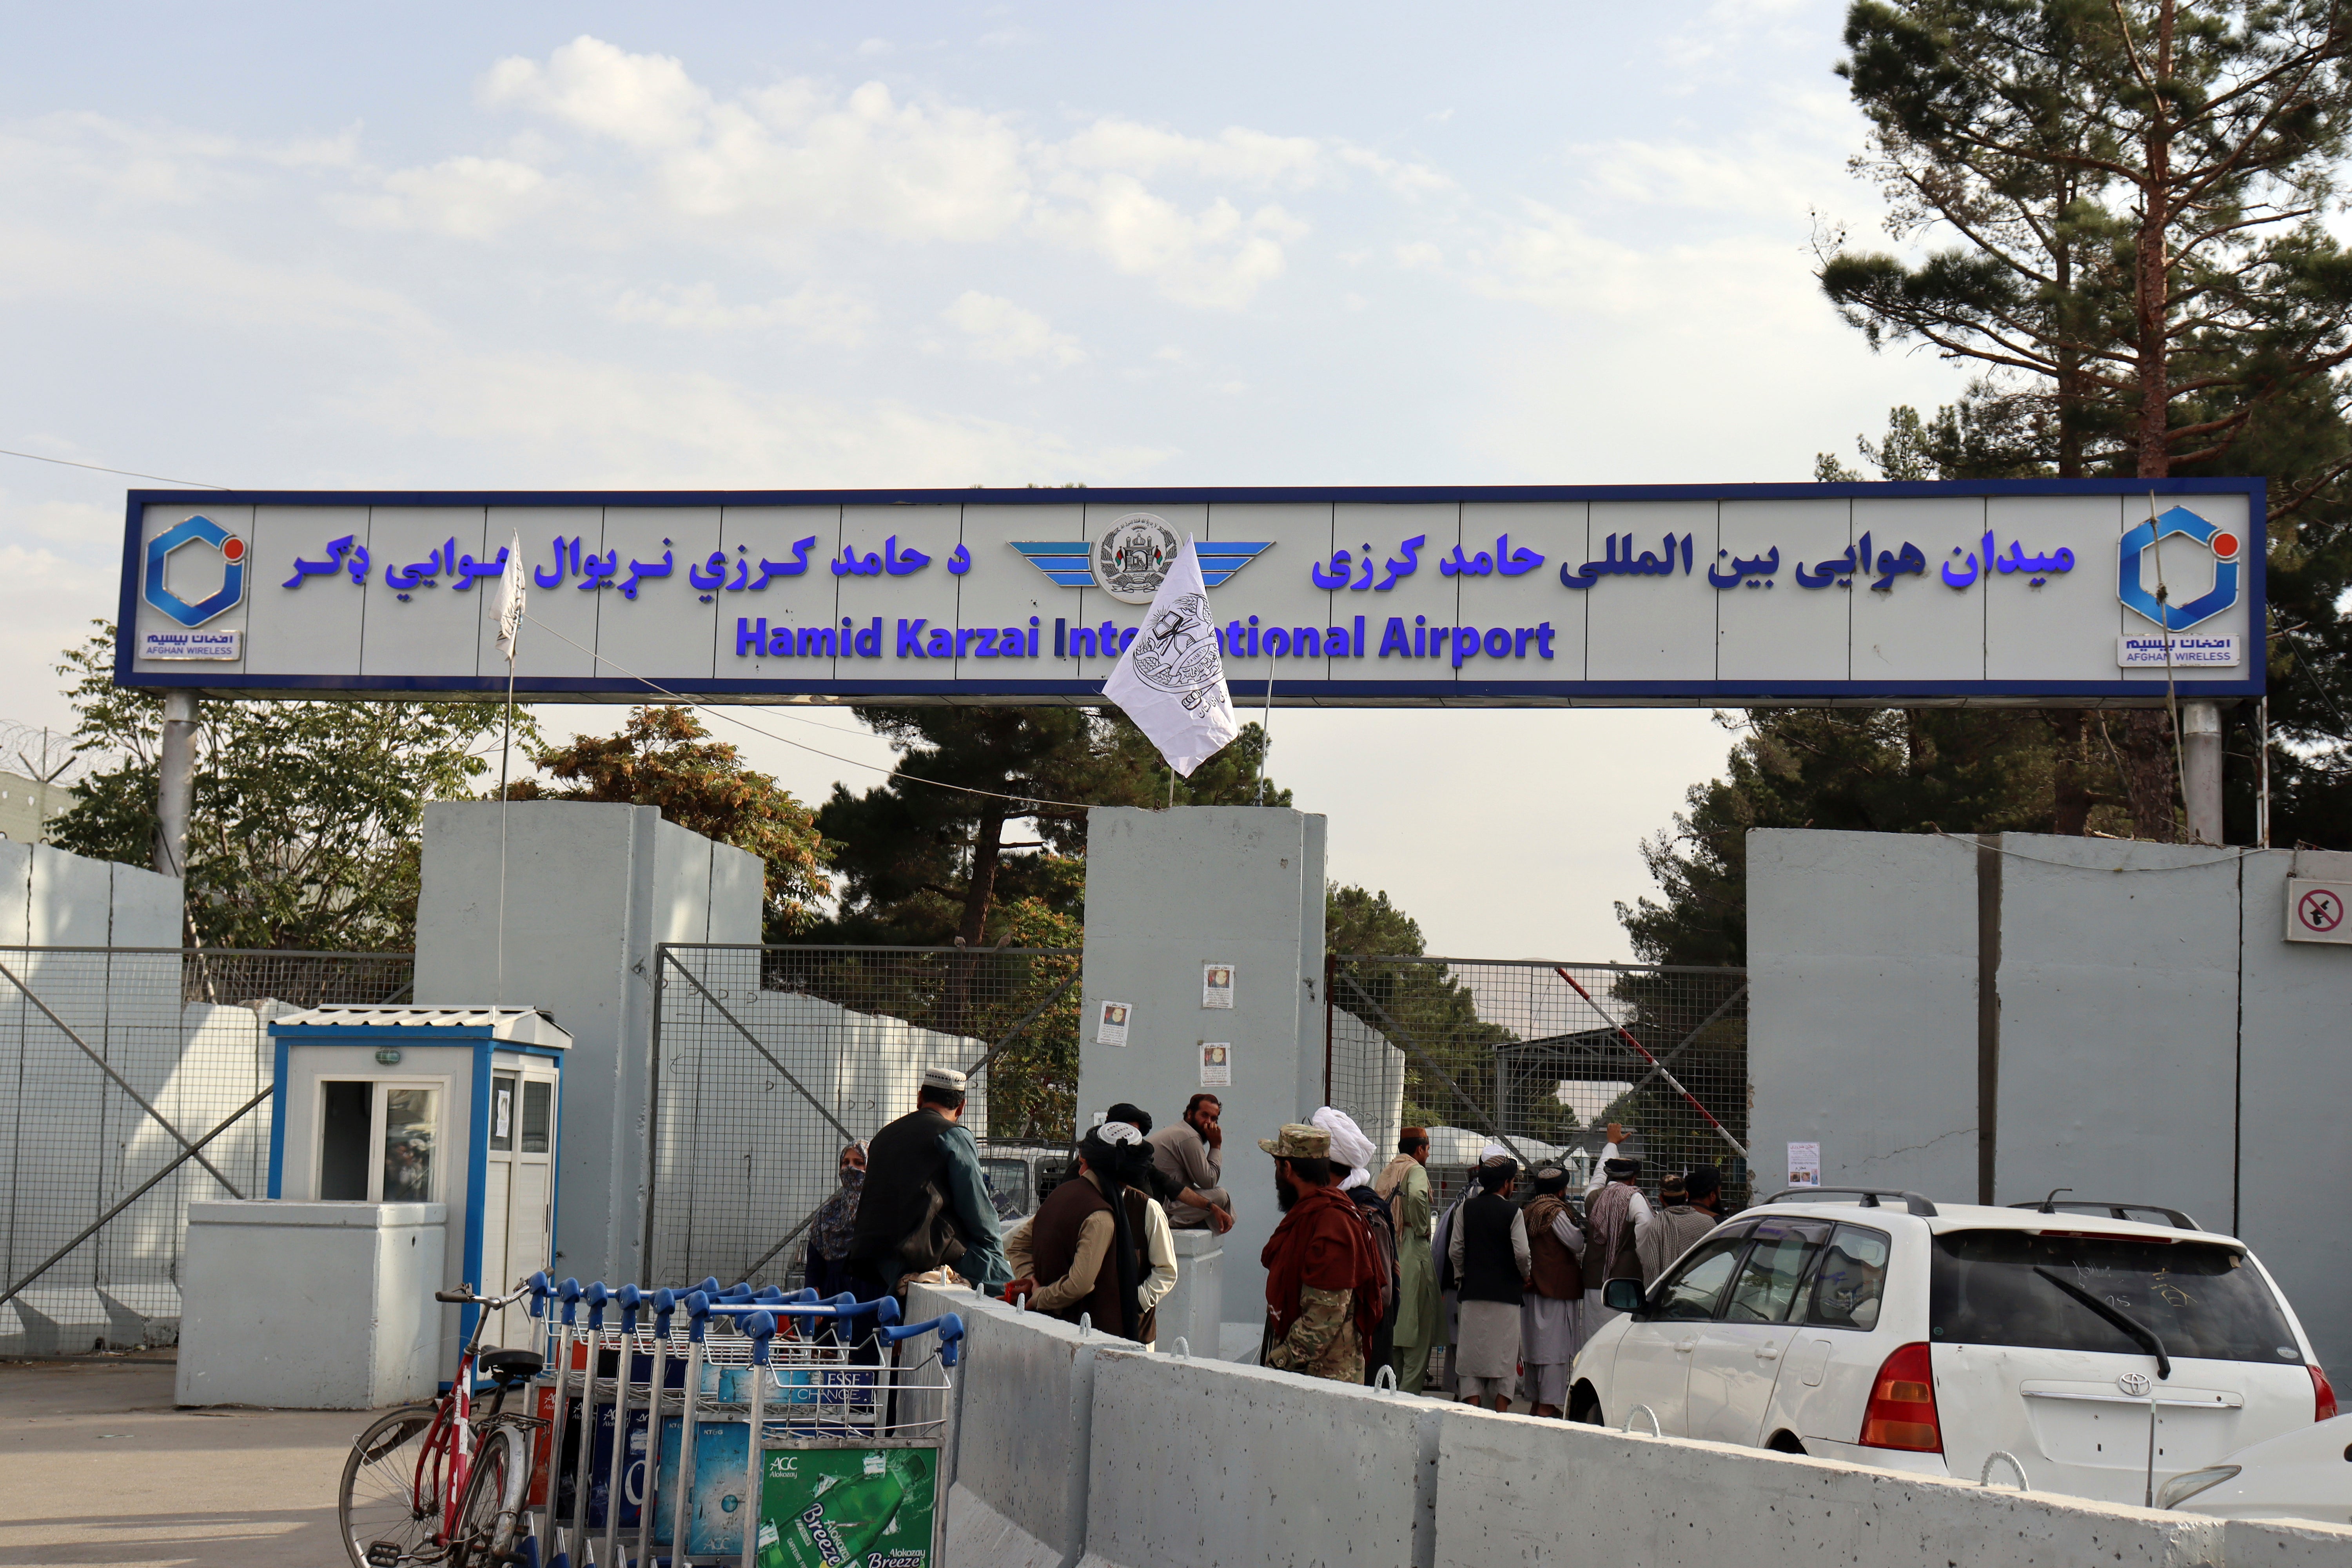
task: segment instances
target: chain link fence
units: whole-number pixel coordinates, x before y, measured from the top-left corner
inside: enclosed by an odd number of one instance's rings
[[[839,1152],[912,1109],[922,1070],[941,1066],[971,1074],[964,1124],[982,1141],[1000,1209],[1021,1204],[1028,1146],[1066,1140],[1075,1114],[1081,957],[1077,950],[672,945],[659,949],[652,1123],[644,1258],[648,1279],[687,1281],[709,1275],[796,1287],[804,1273],[804,1250],[817,1210],[836,1190]]]
[[[0,1221],[0,1353],[52,1354],[176,1339],[180,1268],[190,1199],[266,1195],[273,1056],[265,1026],[272,1017],[325,1003],[379,1004],[407,1000],[414,979],[411,955],[204,950],[0,947],[0,1175],[7,1199]]]
[[[1731,969],[1408,957],[1333,956],[1327,964],[1327,1100],[1354,1117],[1384,1153],[1394,1149],[1402,1126],[1423,1126],[1432,1132],[1430,1168],[1439,1202],[1451,1201],[1490,1139],[1512,1148],[1523,1163],[1563,1162],[1582,1186],[1614,1121],[1628,1129],[1627,1152],[1643,1160],[1643,1185],[1654,1194],[1662,1177],[1708,1163],[1722,1170],[1727,1205],[1749,1197],[1746,972]]]

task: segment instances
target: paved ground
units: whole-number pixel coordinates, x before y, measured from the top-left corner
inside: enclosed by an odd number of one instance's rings
[[[334,1536],[334,1496],[351,1438],[369,1418],[359,1412],[184,1411],[173,1407],[173,1365],[168,1358],[127,1358],[102,1363],[0,1363],[0,1566],[116,1564],[154,1568],[184,1564],[235,1564],[242,1568],[340,1568],[348,1562]]]

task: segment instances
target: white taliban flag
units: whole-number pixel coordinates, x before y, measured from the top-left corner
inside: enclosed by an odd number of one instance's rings
[[[1176,773],[1186,777],[1239,734],[1194,542],[1190,536],[1154,595],[1144,626],[1104,684],[1103,690],[1151,741]]]
[[[511,667],[515,658],[517,637],[525,608],[525,571],[518,531],[504,554],[506,558],[497,609],[498,631],[496,639],[499,648]]]

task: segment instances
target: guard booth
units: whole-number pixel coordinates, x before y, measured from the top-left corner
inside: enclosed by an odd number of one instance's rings
[[[442,1287],[471,1282],[487,1293],[502,1292],[525,1275],[552,1266],[562,1064],[572,1038],[541,1009],[511,1006],[328,1006],[286,1016],[269,1024],[277,1058],[268,1194],[273,1199],[339,1203],[444,1205],[448,1212]],[[485,1332],[485,1346],[531,1342],[523,1306],[502,1312]],[[442,1368],[452,1368],[477,1310],[467,1306],[444,1321]]]

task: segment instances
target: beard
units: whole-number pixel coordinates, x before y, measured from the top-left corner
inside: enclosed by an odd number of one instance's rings
[[[1292,1209],[1299,1196],[1298,1188],[1286,1178],[1278,1166],[1275,1182],[1279,1212],[1286,1213]]]

